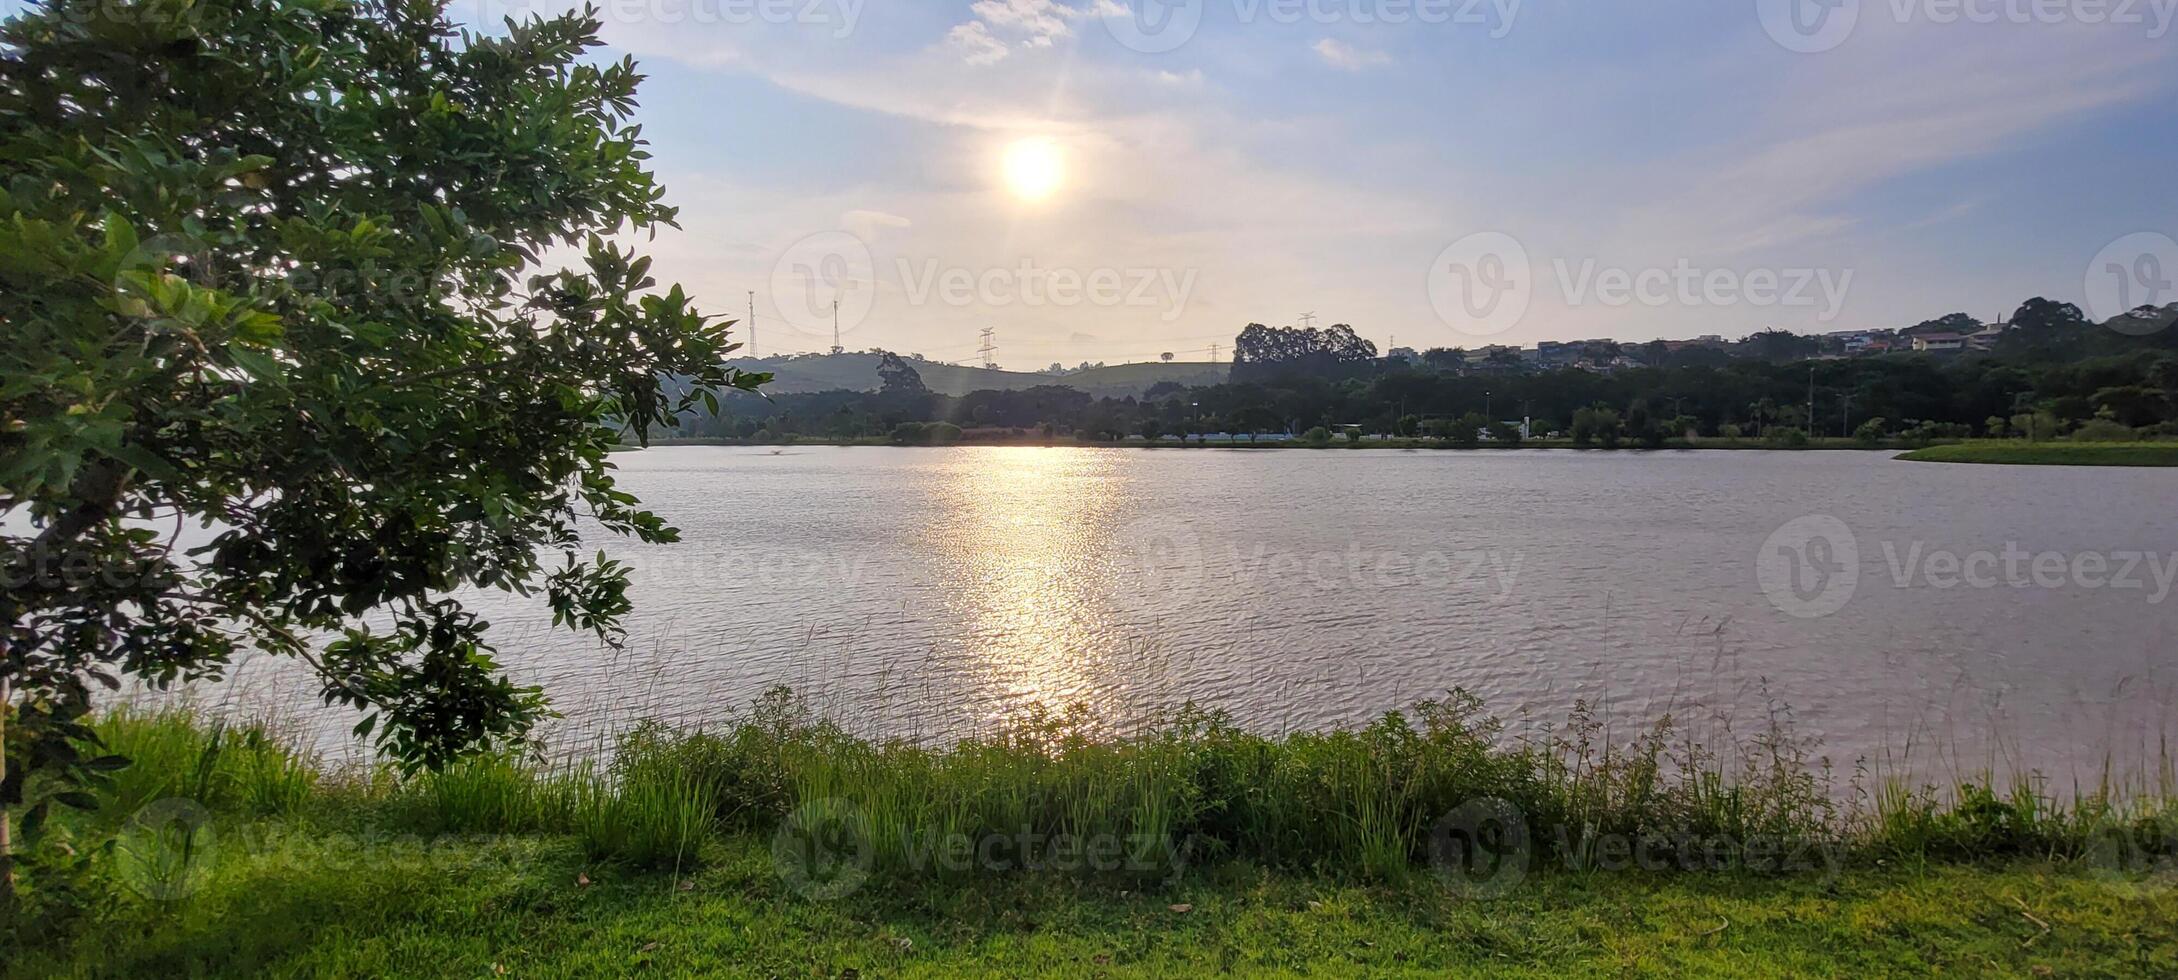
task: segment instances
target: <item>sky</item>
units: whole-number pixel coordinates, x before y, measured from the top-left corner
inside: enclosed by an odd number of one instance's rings
[[[741,318],[753,298],[758,354],[827,349],[837,300],[842,344],[973,362],[988,328],[1003,367],[1210,357],[1247,324],[1348,324],[1381,346],[1473,346],[1604,337],[1625,340],[1902,326],[1958,310],[1993,320],[2035,294],[2079,303],[2104,317],[2141,302],[2178,300],[2178,191],[2178,0],[1727,0],[1636,4],[1516,0],[619,0],[601,4],[608,58],[632,54],[647,72],[638,115],[682,227],[646,244],[661,280],[682,282],[705,310]],[[551,9],[554,1],[455,0],[453,16],[475,23]]]

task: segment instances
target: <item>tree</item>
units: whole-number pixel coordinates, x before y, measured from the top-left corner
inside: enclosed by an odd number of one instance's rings
[[[1361,338],[1350,325],[1339,324],[1320,330],[1313,328],[1274,328],[1257,323],[1248,325],[1234,340],[1233,376],[1237,379],[1276,378],[1291,375],[1330,377],[1346,376],[1368,368],[1378,359],[1374,343]]]
[[[1480,413],[1470,412],[1460,417],[1451,427],[1448,433],[1449,439],[1454,445],[1464,448],[1472,448],[1479,445],[1481,431],[1487,427],[1488,421]]]
[[[1175,355],[1171,352],[1164,352],[1160,354],[1160,359],[1162,362],[1169,363],[1174,360]]]
[[[1423,353],[1422,359],[1425,364],[1437,370],[1449,373],[1457,373],[1464,370],[1467,365],[1467,355],[1463,348],[1431,348]]]
[[[1621,435],[1620,418],[1615,410],[1602,406],[1592,406],[1577,410],[1573,416],[1571,426],[1571,438],[1576,445],[1585,446],[1598,442],[1606,449],[1616,448]]]
[[[504,39],[462,37],[434,3],[134,4],[50,0],[0,25],[0,145],[7,177],[0,231],[0,513],[22,517],[0,542],[20,570],[0,592],[8,633],[0,673],[8,766],[0,784],[0,828],[20,811],[27,840],[53,805],[85,802],[71,790],[117,762],[86,753],[91,686],[217,679],[242,648],[297,657],[313,668],[322,700],[362,711],[358,730],[404,767],[430,766],[525,732],[545,711],[541,691],[513,683],[495,663],[486,625],[447,593],[467,586],[541,594],[559,622],[618,644],[628,606],[626,568],[584,547],[582,526],[668,543],[677,532],[615,484],[606,453],[623,440],[641,444],[726,389],[753,389],[769,376],[726,369],[727,325],[694,312],[680,288],[657,289],[645,260],[602,236],[672,224],[631,117],[639,75],[631,61],[594,63],[599,21],[577,13],[512,26]],[[183,555],[150,522],[214,526],[209,544]],[[544,259],[574,253],[574,269]]]
[[[1241,408],[1231,416],[1230,423],[1238,429],[1247,432],[1252,444],[1260,433],[1278,428],[1280,424],[1279,416],[1268,408],[1258,405],[1254,405]]]
[[[2166,415],[2170,407],[2162,390],[2141,385],[2127,385],[2100,388],[2091,396],[2099,416],[2110,418],[2128,427],[2150,425]]]
[[[929,390],[917,371],[892,352],[882,352],[878,369],[882,392],[918,395],[928,394]]]
[[[1664,443],[1668,434],[1663,426],[1656,422],[1645,399],[1634,399],[1625,416],[1625,429],[1628,434],[1646,448],[1660,448]]]
[[[1903,328],[1898,331],[1901,336],[1911,337],[1924,334],[1939,333],[1950,333],[1963,335],[1975,333],[1985,326],[1982,322],[1968,314],[1961,312],[1956,312],[1937,318],[1923,321],[1912,326]]]

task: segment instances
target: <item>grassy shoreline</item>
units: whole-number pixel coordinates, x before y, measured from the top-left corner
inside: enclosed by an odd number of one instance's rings
[[[44,848],[91,856],[88,875],[58,892],[34,883],[24,920],[0,932],[0,958],[12,975],[580,975],[646,968],[759,975],[1290,972],[1712,973],[1999,969],[2113,973],[2178,969],[2178,796],[2171,766],[2062,793],[2031,777],[1921,787],[1873,778],[1846,804],[1826,791],[1827,765],[1779,727],[1740,739],[1660,723],[1621,739],[1584,711],[1537,732],[1507,733],[1460,692],[1354,729],[1263,736],[1191,708],[1134,735],[1103,735],[1081,715],[1038,715],[950,745],[869,742],[839,730],[780,689],[725,727],[702,732],[643,723],[622,734],[609,761],[548,764],[514,753],[474,758],[437,775],[323,766],[264,726],[219,727],[183,710],[110,714],[97,727],[106,746],[135,760]]]
[[[1976,441],[1923,448],[1900,455],[1899,460],[1975,464],[2178,467],[2178,442],[2084,443],[1997,441]]]

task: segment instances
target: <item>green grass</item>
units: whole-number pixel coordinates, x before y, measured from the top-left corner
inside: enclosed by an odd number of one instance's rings
[[[2069,443],[2065,442],[1976,441],[1965,443],[1928,447],[1903,454],[1898,459],[1914,461],[1991,464],[2108,466],[2178,466],[2178,442]]]
[[[178,901],[127,901],[97,927],[5,962],[9,977],[290,976],[304,977],[881,976],[1491,975],[1496,976],[1866,976],[1941,973],[1964,976],[2169,976],[2178,971],[2178,890],[2115,881],[2073,867],[2037,862],[1852,871],[1838,878],[1541,873],[1501,898],[1478,902],[1422,881],[1387,887],[1230,863],[1174,883],[1123,891],[1058,874],[1016,875],[958,886],[872,888],[828,902],[799,898],[782,884],[761,841],[742,838],[715,847],[703,871],[681,876],[592,863],[569,838],[521,837],[440,842],[343,836],[307,826],[272,823],[239,828],[216,846],[203,885]]]
[[[605,762],[548,763],[513,752],[477,757],[436,775],[322,766],[264,727],[213,726],[182,710],[116,713],[100,723],[105,741],[143,762],[120,773],[96,812],[66,819],[37,844],[20,920],[0,930],[0,958],[15,975],[493,975],[584,975],[651,967],[761,975],[1286,972],[1777,973],[2054,971],[2150,975],[2178,968],[2178,809],[2172,761],[2058,792],[2036,776],[1972,775],[1937,787],[1859,771],[1843,786],[1781,722],[1744,737],[1664,721],[1621,737],[1585,706],[1560,723],[1508,731],[1461,691],[1357,728],[1266,736],[1192,707],[1138,733],[1111,735],[1083,713],[1036,714],[944,746],[867,740],[839,730],[782,688],[724,727],[695,731],[646,722],[622,734]],[[1447,862],[1447,844],[1471,841],[1490,855],[1521,854],[1527,878],[1473,878],[1503,864]],[[1527,829],[1523,848],[1496,825],[1468,820],[1483,803]],[[74,876],[58,877],[59,852],[85,862]],[[203,819],[173,823],[177,797]]]

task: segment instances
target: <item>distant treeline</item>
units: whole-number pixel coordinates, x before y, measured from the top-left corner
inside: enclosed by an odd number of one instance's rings
[[[1307,331],[1251,325],[1240,335],[1230,381],[1205,387],[1162,383],[1138,398],[1096,398],[1060,384],[952,397],[928,391],[909,362],[887,356],[880,391],[838,391],[725,399],[718,415],[687,418],[687,435],[758,440],[891,437],[906,441],[972,439],[1017,430],[1054,437],[1110,439],[1220,432],[1301,434],[1318,427],[1374,434],[1463,438],[1468,424],[1532,418],[1534,435],[1559,430],[1604,442],[1650,442],[1686,435],[1803,438],[1807,435],[1888,438],[2087,434],[2102,439],[2178,433],[2178,305],[2097,326],[2072,305],[2037,298],[2021,306],[1991,352],[1807,358],[1815,339],[1769,331],[1730,345],[1747,356],[1683,347],[1678,359],[1652,344],[1659,364],[1600,371],[1583,368],[1537,369],[1499,352],[1472,360],[1440,349],[1418,357],[1384,358],[1346,327]]]

